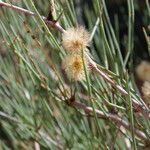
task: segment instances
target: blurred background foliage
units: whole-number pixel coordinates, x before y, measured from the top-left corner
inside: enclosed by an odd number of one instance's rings
[[[61,33],[50,27],[47,29],[38,17],[31,17],[7,8],[0,8],[0,102],[0,149],[9,150],[9,149],[18,150],[32,150],[38,147],[42,150],[50,149],[55,150],[61,149],[82,150],[120,149],[122,150],[136,148],[141,149],[148,145],[147,141],[143,141],[131,132],[124,129],[124,134],[120,133],[118,128],[112,121],[99,119],[96,122],[94,117],[87,117],[85,113],[77,109],[71,108],[61,101],[67,98],[71,87],[66,82],[63,74],[61,70],[61,61],[65,55],[65,51],[61,45]],[[142,60],[150,60],[147,40],[149,33],[148,26],[150,22],[150,9],[145,0],[111,0],[55,0],[55,13],[54,18],[57,19],[60,15],[59,22],[65,29],[72,26],[83,25],[92,35],[91,37],[92,41],[89,49],[94,60],[103,67],[105,71],[110,73],[116,82],[124,87],[134,97],[141,101],[140,95],[136,86],[134,78],[134,74],[135,66]],[[102,78],[92,72],[90,77],[92,88],[92,96],[94,99],[94,107],[105,112],[117,113],[132,125],[141,130],[150,138],[150,123],[147,119],[132,112],[132,106],[130,102],[130,97],[123,96]],[[88,91],[86,81],[75,85],[77,87],[76,96],[78,100],[90,106],[91,104],[88,100]],[[44,16],[48,16],[50,7],[51,0],[38,1],[34,0],[34,3],[39,13]],[[34,8],[31,4],[31,0],[7,0],[6,2],[34,11]],[[129,73],[125,70],[128,69]],[[133,1],[133,6],[131,7]]]

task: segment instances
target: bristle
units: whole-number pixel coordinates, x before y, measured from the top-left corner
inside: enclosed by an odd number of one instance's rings
[[[146,104],[150,105],[150,82],[146,81],[146,83],[145,81],[142,87],[142,92],[144,100]]]
[[[67,55],[64,59],[62,63],[62,67],[64,70],[69,79],[73,81],[80,81],[85,79],[84,68],[83,61],[81,56],[77,54],[73,54],[71,55]],[[84,59],[85,65],[87,68],[87,62],[86,58]]]
[[[71,28],[67,29],[65,33],[63,33],[62,38],[62,44],[64,48],[65,48],[67,52],[71,54],[74,53],[81,53],[82,48],[84,50],[86,50],[86,47],[89,46],[90,38],[89,39],[90,35],[89,37],[90,34],[86,31],[84,27],[81,26],[77,28]]]
[[[140,65],[136,68],[136,73],[138,78],[143,81],[150,81],[150,63],[145,61],[142,61]]]

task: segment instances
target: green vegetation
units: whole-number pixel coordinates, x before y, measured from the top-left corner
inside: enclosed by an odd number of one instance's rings
[[[136,85],[134,71],[135,71],[134,60],[134,48],[136,37],[134,33],[135,21],[135,10],[139,8],[137,0],[126,0],[127,10],[124,15],[128,27],[124,41],[120,41],[119,21],[116,15],[113,27],[110,19],[105,0],[92,0],[91,8],[86,4],[82,6],[78,6],[76,0],[55,0],[55,6],[51,0],[35,1],[31,0],[7,1],[6,2],[31,11],[36,15],[28,15],[20,10],[16,11],[16,9],[5,6],[0,7],[0,76],[0,150],[49,150],[47,149],[56,150],[111,150],[142,149],[150,144],[150,114],[148,106],[145,104]],[[91,57],[90,61],[89,74],[84,62],[84,68],[86,80],[81,82],[69,82],[63,71],[61,62],[65,56],[66,52],[61,43],[62,32],[70,27],[76,27],[80,21],[85,25],[87,30],[91,33],[90,39],[92,40],[89,48]],[[145,2],[144,19],[146,23],[150,17],[150,3],[146,0]],[[143,31],[148,47],[150,47],[149,39],[147,29],[143,28]],[[48,16],[49,12],[51,16],[49,24],[42,16]],[[122,53],[121,44],[124,43],[126,51]],[[84,13],[81,18],[80,9],[82,9]],[[61,26],[54,23],[56,19]],[[2,5],[0,0],[0,6]]]

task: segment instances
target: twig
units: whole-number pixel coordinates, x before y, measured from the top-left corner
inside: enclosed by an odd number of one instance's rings
[[[130,125],[124,120],[118,116],[119,115],[109,113],[105,113],[97,109],[95,109],[95,112],[98,118],[108,119],[112,120],[120,129],[120,126],[122,126],[126,129],[130,130]],[[74,107],[78,109],[80,109],[84,110],[87,115],[91,115],[89,114],[93,113],[93,108],[91,107],[89,107],[82,103],[76,101],[72,101],[74,102],[69,103],[69,106]],[[148,139],[145,134],[141,131],[137,129],[134,129],[134,133],[140,138],[145,141],[149,140]],[[1,112],[1,115],[5,118],[9,120],[14,121],[16,123],[20,123],[16,118],[12,117],[7,114],[3,112]],[[55,144],[56,144],[55,141],[54,141],[47,136],[42,132],[40,132],[40,135],[45,137],[48,140]]]
[[[5,7],[10,8],[16,11],[24,13],[26,15],[32,16],[36,16],[37,15],[33,12],[20,7],[18,7],[14,5],[8,3],[2,2],[0,2],[0,7]],[[60,26],[58,22],[54,22],[54,21],[47,20],[47,17],[43,16],[42,17],[43,19],[47,24],[56,29],[60,32],[65,32],[65,30]]]
[[[124,120],[117,115],[109,113],[105,113],[99,110],[95,109],[95,111],[97,115],[98,118],[110,119],[111,120],[118,126],[120,126],[118,127],[122,126],[127,129],[130,130],[130,125]],[[69,105],[79,109],[83,109],[85,112],[86,113],[88,114],[93,113],[93,108],[91,107],[86,106],[85,104],[74,101],[75,102],[73,102]],[[145,134],[141,131],[137,129],[134,128],[134,133],[140,138],[144,140],[148,140],[148,139]]]
[[[91,69],[98,73],[99,75],[103,77],[103,79],[110,83],[113,87],[120,91],[121,94],[125,96],[128,96],[129,95],[127,91],[123,89],[120,85],[116,84],[115,81],[114,81],[100,69],[99,69],[94,61],[88,56],[87,55]],[[139,112],[140,112],[146,117],[149,119],[150,119],[150,112],[146,111],[142,104],[133,98],[132,97],[133,105],[133,106],[135,109],[136,110]]]
[[[110,83],[110,84],[118,90],[120,91],[120,93],[126,96],[128,96],[128,92],[121,87],[121,86],[117,84],[107,75],[100,69],[99,69],[94,61],[88,56],[89,62],[90,67],[101,76],[103,77],[103,79]],[[33,12],[19,7],[3,2],[0,2],[0,7],[5,7],[10,8],[16,11],[25,13],[26,15],[35,16],[37,15]],[[133,98],[132,99],[134,108],[143,114],[146,118],[150,119],[150,112],[146,111],[144,106],[139,102]],[[49,25],[57,30],[62,33],[65,32],[65,29],[64,29],[60,26],[58,22],[56,22],[48,20],[47,19],[46,17],[42,16],[42,17],[48,25]]]

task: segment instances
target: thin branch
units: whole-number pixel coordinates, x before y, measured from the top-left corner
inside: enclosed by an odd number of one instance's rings
[[[3,2],[0,2],[0,6],[2,7],[2,6],[10,8],[16,11],[21,12],[27,15],[31,15],[32,16],[36,14],[34,13],[33,12],[20,7],[18,7],[14,5],[7,3]]]
[[[128,96],[129,95],[127,91],[123,89],[120,85],[116,84],[115,81],[114,81],[100,69],[99,69],[94,61],[88,56],[87,55],[89,62],[89,64],[92,70],[99,74],[99,75],[103,77],[103,79],[110,83],[111,85],[119,91],[120,91],[121,94],[125,96]],[[150,119],[150,112],[145,110],[144,106],[139,102],[135,99],[133,98],[132,97],[133,105],[133,106],[135,109],[136,110],[139,112],[141,112],[146,118]]]
[[[109,119],[115,123],[117,127],[118,126],[120,129],[120,126],[123,126],[125,129],[130,130],[130,125],[124,120],[120,117],[118,115],[109,113],[105,113],[97,109],[95,109],[95,112],[98,118],[107,119]],[[76,101],[72,101],[74,102],[69,103],[69,106],[74,107],[77,109],[81,109],[85,111],[84,112],[88,115],[91,115],[89,114],[93,113],[93,108],[91,107],[89,107],[82,103]],[[145,141],[148,140],[148,139],[145,134],[141,131],[137,129],[134,128],[134,133],[140,138]],[[16,123],[20,123],[20,121],[15,121],[18,120],[14,117],[12,117],[7,114],[3,112],[1,112],[1,115],[4,116],[2,117],[7,119],[13,121]],[[48,137],[47,137],[51,142],[56,144],[55,141],[54,141]],[[45,136],[45,134],[41,132],[40,131],[40,135]]]
[[[122,126],[128,130],[130,130],[130,125],[124,120],[117,115],[109,113],[105,113],[99,110],[95,109],[95,111],[97,115],[98,118],[109,119],[115,123],[118,127]],[[88,114],[93,113],[93,108],[91,107],[86,106],[85,104],[74,101],[75,102],[73,102],[69,105],[72,106],[76,108],[84,110],[86,114],[87,113]],[[141,131],[137,129],[134,128],[134,133],[140,138],[144,140],[148,140],[148,139],[145,134]]]
[[[124,95],[124,96],[128,96],[129,95],[127,91],[123,89],[120,85],[116,84],[113,80],[100,69],[99,69],[94,61],[88,56],[89,62],[90,67],[101,76],[103,77],[103,79],[110,83],[113,87],[120,91],[120,93]],[[27,15],[33,16],[37,16],[36,15],[34,12],[18,7],[4,2],[0,2],[0,7],[5,7],[10,8],[16,11],[24,13]],[[139,102],[133,98],[132,99],[134,108],[143,114],[146,118],[150,119],[150,112],[144,109],[146,108]],[[47,19],[46,17],[42,16],[42,17],[48,25],[49,25],[57,30],[62,33],[65,32],[65,29],[62,29],[64,28],[60,26],[58,22],[56,22],[48,20]]]
[[[26,9],[19,7],[16,6],[8,3],[2,2],[0,2],[0,7],[5,7],[10,8],[16,11],[24,13],[26,15],[33,16],[37,16],[35,13]],[[47,20],[47,17],[43,16],[42,17],[43,19],[46,23],[60,32],[65,32],[65,30],[60,26],[58,22],[54,22],[54,21]]]

